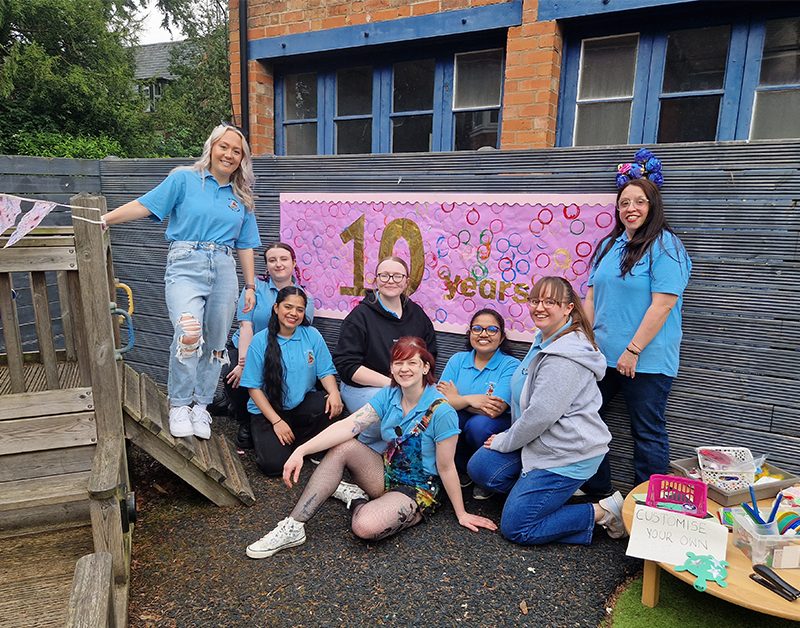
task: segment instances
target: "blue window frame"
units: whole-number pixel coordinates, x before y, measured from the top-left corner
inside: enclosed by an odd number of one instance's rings
[[[742,140],[800,136],[800,18],[796,4],[793,16],[779,6],[770,12],[763,4],[743,3],[724,17],[700,19],[689,13],[643,14],[638,19],[567,22],[556,145],[560,146]],[[638,30],[624,29],[621,25],[637,24]]]
[[[483,146],[499,147],[504,66],[504,39],[497,36],[475,42],[426,49],[417,47],[415,54],[392,52],[370,55],[368,64],[360,57],[351,56],[313,63],[292,64],[276,68],[275,97],[276,155],[429,152],[478,149]]]

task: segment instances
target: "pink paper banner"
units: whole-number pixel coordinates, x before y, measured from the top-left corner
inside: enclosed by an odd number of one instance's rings
[[[583,297],[586,292],[590,258],[599,240],[611,230],[614,220],[615,194],[505,195],[458,195],[421,193],[417,196],[383,195],[281,194],[281,239],[294,247],[305,286],[315,297],[316,316],[343,318],[360,300],[364,289],[373,287],[375,268],[380,258],[394,254],[408,261],[411,269],[410,288],[413,300],[423,307],[439,331],[461,333],[467,328],[472,312],[487,306],[498,310],[505,319],[509,337],[529,341],[535,328],[525,303],[531,287],[540,277],[554,275],[566,278]]]
[[[56,205],[56,203],[37,201],[31,209],[22,218],[6,244],[5,243],[4,249],[14,245],[37,226],[38,226]]]
[[[17,216],[21,213],[20,204],[21,202],[19,198],[10,197],[5,195],[0,195],[0,234],[4,233],[7,229],[15,224]]]

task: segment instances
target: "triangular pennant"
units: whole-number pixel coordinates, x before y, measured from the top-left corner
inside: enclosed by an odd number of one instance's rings
[[[21,213],[20,206],[21,200],[18,198],[11,197],[4,195],[0,195],[0,234],[4,233],[7,229],[15,224],[17,216]]]
[[[37,226],[50,212],[57,204],[39,201],[34,204],[33,208],[26,213],[20,221],[16,229],[6,244],[4,248],[7,248],[15,244]]]

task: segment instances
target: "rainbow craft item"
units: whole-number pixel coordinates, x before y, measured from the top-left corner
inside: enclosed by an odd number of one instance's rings
[[[664,178],[662,172],[662,163],[652,152],[646,149],[642,148],[635,153],[633,162],[629,163],[623,163],[618,166],[616,178],[617,187],[620,188],[631,180],[644,178],[650,180],[659,188],[664,184]]]

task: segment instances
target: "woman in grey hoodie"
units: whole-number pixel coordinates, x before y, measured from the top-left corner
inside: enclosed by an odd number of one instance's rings
[[[606,528],[613,538],[625,535],[621,513],[623,498],[618,492],[596,504],[565,504],[584,481],[594,474],[608,450],[611,435],[598,413],[602,398],[597,383],[605,373],[607,362],[595,344],[591,326],[586,319],[580,300],[568,281],[558,277],[545,277],[535,284],[529,299],[529,310],[537,330],[536,342],[542,347],[530,363],[520,399],[520,411],[512,410],[512,426],[504,432],[490,436],[483,448],[475,452],[468,465],[468,472],[477,485],[489,491],[509,494],[502,513],[501,531],[506,538],[518,544],[533,545],[555,541],[589,545],[596,523]]]

